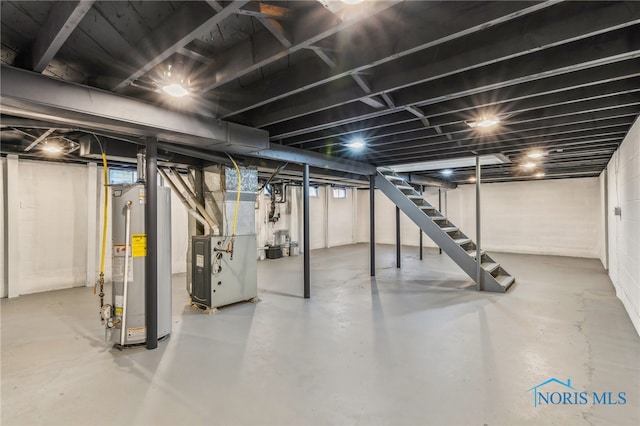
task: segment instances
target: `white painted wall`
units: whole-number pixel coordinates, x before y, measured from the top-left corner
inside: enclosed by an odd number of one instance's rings
[[[20,234],[19,248],[20,294],[24,294],[85,285],[86,272],[87,224],[87,171],[84,165],[63,164],[20,160],[19,164],[20,172],[19,224]]]
[[[360,226],[356,212],[359,207],[357,203],[363,201],[354,195],[357,191],[347,188],[347,198],[341,199],[333,198],[332,187],[319,187],[319,197],[310,197],[310,249],[316,249],[351,244],[358,242],[358,233]],[[303,213],[302,196],[302,187],[288,187],[287,194],[287,199],[290,206],[283,204],[278,204],[276,210],[280,215],[280,220],[274,224],[268,222],[268,212],[270,205],[270,199],[262,194],[258,195],[259,203],[259,208],[256,212],[256,227],[258,247],[262,247],[267,243],[271,243],[274,238],[274,231],[282,229],[289,229],[291,240],[299,243],[299,250],[303,252],[302,233],[302,217]]]
[[[598,229],[598,256],[604,268],[608,270],[607,247],[605,240],[607,238],[606,221],[608,207],[607,206],[608,201],[607,196],[606,170],[599,175],[599,187],[600,197],[598,221],[599,224]]]
[[[2,157],[0,160],[0,212],[2,212],[0,219],[0,241],[3,241],[0,245],[0,298],[7,297],[8,290],[7,287],[6,265],[7,259],[6,260],[7,241],[5,234],[6,210],[5,206],[6,200],[5,176],[6,164],[6,158]]]
[[[351,244],[353,243],[353,191],[350,189],[345,190],[347,198],[341,199],[333,198],[332,189],[327,187],[329,207],[328,236],[329,247]]]
[[[186,272],[186,259],[189,240],[188,229],[188,212],[186,208],[171,188],[171,217],[172,225],[171,230],[172,254],[172,273],[182,273]]]
[[[640,335],[640,118],[634,124],[618,149],[614,154],[607,166],[608,180],[608,200],[609,274],[616,290],[617,295],[624,305],[636,329]],[[613,212],[615,207],[621,207],[621,216],[615,216]]]
[[[20,182],[19,231],[19,258],[20,294],[25,294],[86,285],[88,236],[87,231],[88,213],[88,173],[85,165],[19,160]],[[172,264],[174,273],[185,272],[186,267],[187,229],[187,211],[176,197],[172,195]],[[6,158],[0,160],[0,209],[3,213],[0,222],[0,233],[3,243],[0,247],[0,297],[7,297],[7,271],[5,227],[6,215],[5,200],[7,187],[5,178]],[[98,167],[96,184],[98,188],[95,202],[98,204],[97,231],[94,237],[96,258],[93,276],[98,279],[104,191],[102,167]],[[108,283],[111,278],[111,208],[109,204],[105,264],[105,279]]]
[[[587,257],[598,258],[599,196],[599,185],[598,178],[555,180],[486,184],[482,185],[482,245],[484,249],[495,251]],[[475,239],[475,185],[463,185],[454,190],[449,191],[447,197],[448,217],[470,237]],[[395,244],[395,206],[380,192],[376,190],[376,242]],[[358,216],[358,240],[367,243],[369,235],[368,226],[369,204],[367,191],[359,191]],[[415,225],[401,213],[401,244],[418,245],[419,233]],[[437,192],[430,191],[425,196],[433,205],[437,205]],[[426,236],[423,241],[425,247],[435,246]]]

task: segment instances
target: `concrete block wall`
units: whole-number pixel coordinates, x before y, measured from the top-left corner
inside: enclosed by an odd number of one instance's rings
[[[0,211],[2,214],[0,217],[0,241],[2,241],[0,248],[0,298],[7,297],[8,291],[7,284],[8,282],[7,271],[5,266],[7,262],[7,239],[5,234],[6,218],[6,188],[5,184],[6,162],[6,158],[0,158]]]
[[[599,178],[570,179],[484,184],[481,191],[482,247],[487,250],[520,253],[598,258],[599,202]],[[461,228],[470,236],[475,236],[475,185],[463,185],[458,190],[462,192],[463,208],[466,213]]]
[[[104,190],[102,167],[97,168],[95,200],[88,200],[89,174],[86,165],[36,161],[19,159],[19,193],[18,220],[19,240],[11,242],[18,244],[18,254],[19,295],[86,285],[88,276],[98,278]],[[187,211],[174,195],[172,201],[172,264],[174,273],[185,272],[187,238]],[[0,159],[0,209],[3,213],[0,222],[0,233],[3,243],[0,247],[0,297],[8,297],[8,267],[7,250],[8,240],[6,231],[7,211],[6,197],[8,185],[6,174],[7,159]],[[108,282],[111,278],[111,230],[109,225],[107,231],[105,266],[105,277]],[[96,235],[88,236],[89,210],[92,202],[98,204],[96,220]],[[87,272],[87,249],[91,243],[95,245],[95,270]],[[110,224],[111,208],[108,212],[108,225]]]
[[[608,198],[608,219],[609,275],[616,290],[617,295],[624,305],[636,329],[640,335],[640,119],[637,119],[618,149],[613,155],[607,166]],[[614,214],[614,207],[621,207],[621,217]]]
[[[355,190],[348,188],[344,199],[333,198],[332,187],[318,187],[318,197],[310,197],[310,249],[317,249],[356,243],[357,218],[355,214],[358,208]],[[259,195],[259,208],[256,213],[256,227],[258,238],[258,248],[273,241],[275,231],[288,228],[291,240],[299,243],[300,252],[302,249],[302,229],[303,221],[302,188],[298,186],[289,186],[287,192],[289,207],[284,204],[277,204],[276,210],[280,212],[280,220],[274,224],[267,221],[270,204],[270,199],[262,194]]]
[[[25,294],[84,285],[86,277],[87,226],[87,167],[82,165],[51,163],[20,160],[19,165],[20,180],[19,217],[19,248],[20,294]]]
[[[488,250],[537,254],[545,254],[597,258],[599,244],[598,235],[599,215],[597,207],[599,203],[599,185],[598,178],[573,179],[487,184],[482,185],[482,214],[483,248]],[[454,190],[449,191],[447,197],[448,217],[470,237],[475,239],[475,185],[463,185]],[[376,239],[378,243],[395,244],[395,206],[380,192],[376,190]],[[369,242],[369,196],[367,191],[359,191],[358,234],[359,242]],[[418,245],[419,235],[416,225],[401,214],[401,244]],[[431,191],[424,196],[431,203],[437,206],[437,192]],[[425,247],[434,246],[433,242],[425,237],[423,243]]]

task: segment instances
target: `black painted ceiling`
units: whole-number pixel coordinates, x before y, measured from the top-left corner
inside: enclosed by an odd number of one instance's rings
[[[598,176],[640,112],[640,2],[511,2],[365,1],[353,7],[336,0],[260,2],[234,1],[97,1],[93,2],[1,1],[1,63],[37,71],[56,78],[93,86],[154,103],[269,130],[271,142],[384,166],[502,153],[511,163],[484,167],[483,181],[527,180],[544,171],[546,178]],[[47,130],[2,126],[3,153],[23,150]],[[168,68],[184,73],[190,85],[189,99],[178,104],[160,91]],[[480,132],[467,124],[483,116],[498,116],[500,125]],[[472,168],[459,166],[448,179],[462,184],[472,175]],[[545,155],[529,170],[519,166],[534,148]],[[345,146],[356,136],[368,145],[358,153]],[[429,170],[422,174],[442,178],[440,170]],[[64,135],[73,141],[74,132],[64,131]]]

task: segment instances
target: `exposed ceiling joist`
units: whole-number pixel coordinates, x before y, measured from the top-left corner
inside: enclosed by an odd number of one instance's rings
[[[580,40],[575,43],[564,43],[583,34],[584,29],[567,31],[556,28],[555,33],[545,34],[548,43],[540,46],[538,39],[522,38],[505,43],[501,40],[492,45],[483,46],[471,52],[462,52],[436,62],[401,69],[394,73],[381,75],[372,81],[375,95],[421,84],[436,85],[440,92],[446,92],[446,98],[432,97],[432,103],[463,96],[567,73],[633,58],[640,56],[640,36],[632,36],[640,32],[640,26],[616,31],[600,38]],[[328,96],[320,97],[312,90],[293,97],[286,102],[297,104],[294,117],[287,108],[278,108],[277,102],[266,108],[257,108],[247,115],[248,119],[258,127],[263,127],[333,108],[358,100],[363,96],[357,89],[346,89],[339,92],[333,92]],[[523,51],[538,51],[529,55],[530,60],[523,62],[513,60],[515,66],[509,66],[508,62]],[[450,76],[459,78],[458,89],[434,81]],[[412,99],[404,105],[417,104],[425,99]],[[468,81],[483,82],[470,89]],[[546,47],[554,50],[548,53],[540,50]],[[549,61],[549,55],[556,57],[555,61]],[[637,12],[640,17],[640,1]],[[400,104],[397,95],[395,100]]]
[[[80,1],[71,1],[57,2],[53,5],[45,23],[42,27],[32,46],[30,59],[31,69],[36,72],[43,72],[47,66],[92,6],[95,0],[82,0]]]
[[[211,17],[212,8],[200,3],[191,4],[187,3],[183,6],[179,10],[138,44],[136,50],[127,55],[128,62],[136,65],[134,71],[111,87],[111,91],[119,91],[170,57],[195,39],[203,35],[225,19],[236,12],[249,1],[243,0],[237,0],[232,2]],[[182,25],[176,25],[176,21],[182,23]]]
[[[348,15],[341,21],[328,13],[320,15],[316,11],[312,11],[305,15],[298,17],[291,32],[295,43],[284,49],[280,42],[276,40],[259,40],[259,46],[257,40],[249,39],[240,43],[218,57],[204,74],[214,76],[198,83],[202,86],[201,93],[210,91],[230,81],[273,63],[290,54],[314,45],[319,41],[331,36],[362,21],[371,16],[396,4],[397,0],[390,1],[378,1],[368,3],[367,7],[352,15]]]
[[[238,14],[250,16],[257,18],[262,18],[282,20],[294,18],[293,12],[288,8],[273,4],[269,4],[257,1],[253,1],[244,6],[244,7],[237,11]]]
[[[328,71],[317,71],[311,74],[305,73],[303,69],[293,69],[282,75],[276,75],[259,84],[253,85],[242,90],[252,94],[250,98],[234,92],[221,107],[221,111],[228,111],[223,118],[239,114],[266,104],[356,73],[363,72],[373,67],[434,46],[531,14],[553,5],[555,2],[548,1],[532,5],[516,2],[497,2],[475,11],[464,19],[431,21],[428,30],[429,36],[425,38],[409,37],[402,39],[399,46],[394,45],[382,46],[375,44],[360,46],[355,50],[341,50],[341,55],[344,59],[339,73]],[[432,7],[436,10],[446,4],[433,2]],[[303,78],[291,79],[292,73]],[[304,68],[306,64],[299,64]]]
[[[581,101],[596,97],[605,97],[628,92],[640,88],[640,82],[637,78],[640,74],[640,58],[559,76],[545,78],[543,87],[538,81],[520,84],[511,88],[502,88],[422,107],[437,125],[448,123],[437,117],[458,114],[473,116],[475,110],[480,111],[489,108],[516,113],[556,105]],[[364,132],[380,135],[379,129],[389,129],[393,126],[401,130],[414,128],[409,117],[402,118],[396,114],[404,108],[398,108],[391,111],[361,115],[356,115],[357,111],[333,112],[332,120],[320,121],[320,117],[309,117],[306,121],[308,128],[286,134],[279,134],[270,129],[271,140],[283,140],[288,145],[296,145],[312,141],[349,135],[354,132]],[[332,134],[326,131],[334,125]]]

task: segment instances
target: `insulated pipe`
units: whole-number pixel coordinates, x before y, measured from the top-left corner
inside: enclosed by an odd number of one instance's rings
[[[132,202],[127,200],[125,218],[125,250],[123,291],[122,321],[121,322],[120,343],[121,347],[125,345],[126,327],[127,303],[128,295],[128,281],[129,263],[130,243],[129,245],[130,237],[130,226],[131,208]]]
[[[146,196],[145,213],[145,231],[147,238],[147,253],[145,259],[145,311],[146,333],[146,348],[150,350],[158,347],[158,290],[157,286],[158,274],[158,219],[157,208],[158,204],[157,187],[157,139],[153,137],[146,138],[146,171],[145,192]]]
[[[304,298],[306,299],[310,298],[310,210],[309,187],[309,165],[304,163],[303,174],[303,211],[304,255]]]
[[[137,155],[137,160],[136,164],[137,172],[137,178],[138,182],[143,182],[146,180],[145,177],[145,156],[142,152],[138,152]]]
[[[196,199],[195,195],[186,183],[182,177],[176,170],[172,168],[171,170],[173,174],[177,179],[180,183],[183,188],[187,193],[192,204],[198,211],[207,221],[211,229],[215,228],[215,223],[211,217],[206,211],[205,207],[200,203]]]
[[[195,209],[188,201],[184,195],[180,192],[170,177],[166,173],[161,167],[158,170],[165,180],[173,190],[178,197],[182,203],[187,209],[188,213],[192,215],[195,219],[203,225],[205,230],[205,235],[211,235],[211,228],[207,222]]]

